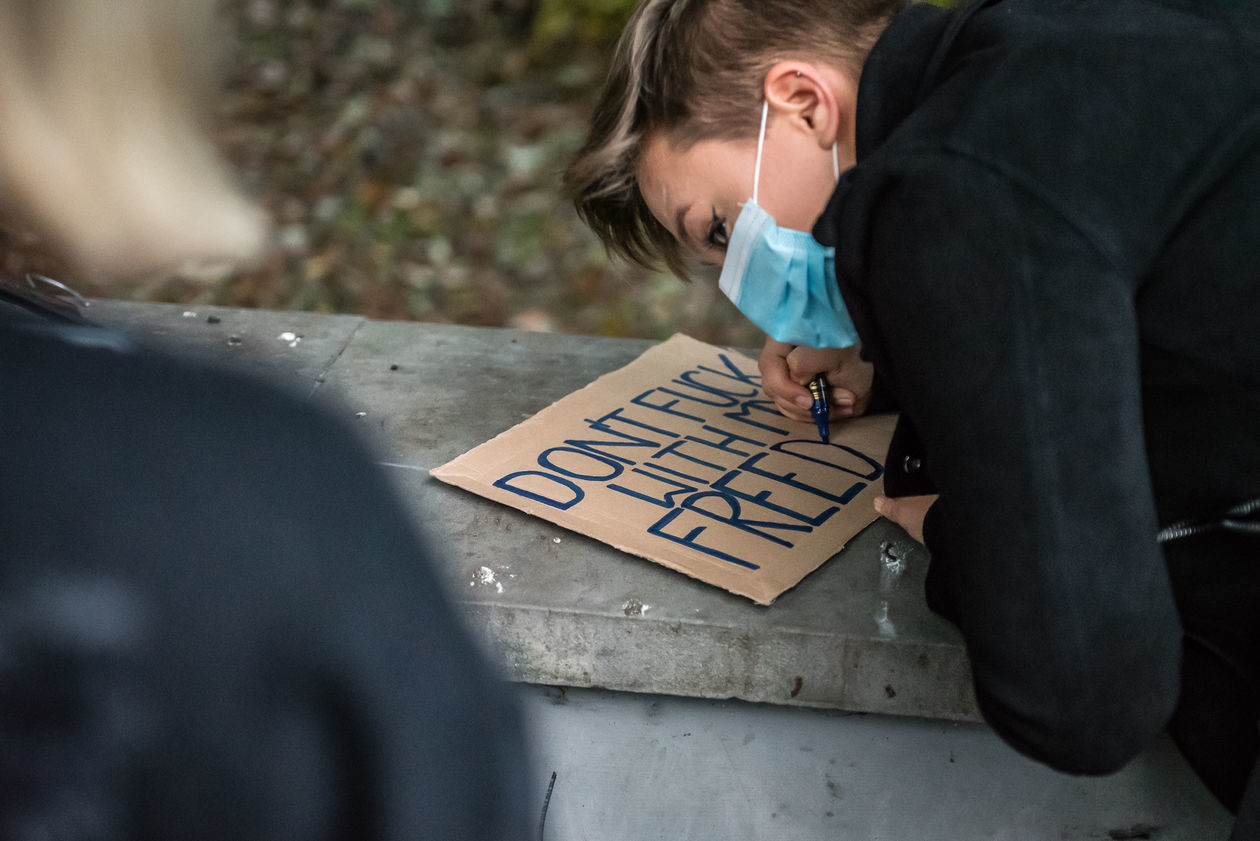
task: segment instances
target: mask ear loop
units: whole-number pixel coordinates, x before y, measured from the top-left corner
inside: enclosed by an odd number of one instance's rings
[[[768,113],[768,99],[764,104],[759,132],[757,152],[755,161],[754,178],[754,186],[752,198],[754,204],[758,202],[760,171]],[[833,142],[832,150],[833,175],[836,182],[838,183],[840,172],[838,161],[838,144]]]
[[[753,203],[757,203],[758,197],[759,179],[762,156],[768,113],[768,100],[763,103],[763,112],[761,117],[761,121],[755,165],[754,178],[754,186],[752,198]]]

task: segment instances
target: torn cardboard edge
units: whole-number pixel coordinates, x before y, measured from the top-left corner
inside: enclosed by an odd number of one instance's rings
[[[834,425],[828,445],[819,441],[814,426],[786,419],[763,393],[756,363],[743,354],[677,335],[484,443],[430,472],[434,477],[768,606],[845,546],[849,540],[878,517],[871,506],[883,475],[883,461],[895,421],[895,415],[866,416]]]

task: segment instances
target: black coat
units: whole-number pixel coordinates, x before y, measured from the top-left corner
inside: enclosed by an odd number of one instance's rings
[[[515,701],[497,681],[451,605],[412,520],[367,450],[343,421],[267,384],[145,348],[113,331],[27,315],[0,297],[0,739],[0,838],[185,839],[489,839],[525,837],[523,750]]]
[[[1165,724],[1179,696],[1183,632],[1197,633],[1192,591],[1235,562],[1247,580],[1220,578],[1215,598],[1234,599],[1229,610],[1260,613],[1256,575],[1260,541],[1228,535],[1169,544],[1166,558],[1155,536],[1161,525],[1210,514],[1260,494],[1260,10],[1253,1],[1188,2],[1004,0],[953,13],[918,4],[892,21],[863,68],[857,106],[857,165],[843,176],[813,234],[836,249],[838,279],[879,384],[893,395],[904,417],[888,457],[889,494],[941,492],[924,525],[931,561],[928,602],[959,624],[969,646],[981,709],[1007,741],[1060,769],[1085,772],[1117,768]],[[1225,633],[1249,637],[1237,647],[1255,675],[1255,629],[1230,620]]]

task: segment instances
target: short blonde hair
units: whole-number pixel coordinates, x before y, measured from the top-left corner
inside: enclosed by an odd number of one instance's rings
[[[647,136],[665,132],[674,144],[684,149],[701,140],[752,137],[757,130],[765,76],[775,63],[788,59],[825,61],[858,74],[868,52],[892,16],[909,5],[909,0],[641,0],[621,36],[585,142],[565,174],[565,187],[583,221],[593,229],[609,251],[653,269],[662,263],[681,277],[689,275],[686,254],[671,233],[651,214],[639,190],[636,169]]]
[[[229,260],[249,257],[261,247],[265,230],[259,213],[238,191],[231,174],[212,147],[202,122],[215,87],[213,33],[217,31],[212,0],[0,0],[0,211],[50,238],[81,267],[113,275],[174,265],[189,259]]]

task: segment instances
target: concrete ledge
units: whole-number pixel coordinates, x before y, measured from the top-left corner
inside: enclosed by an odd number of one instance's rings
[[[802,583],[765,608],[535,518],[432,480],[427,471],[499,433],[600,375],[629,362],[652,343],[640,340],[620,340],[402,322],[378,322],[347,316],[96,301],[90,313],[94,320],[218,363],[239,365],[268,376],[361,425],[437,552],[448,588],[511,679],[532,682],[960,719],[977,718],[965,652],[955,627],[929,612],[921,596],[926,553],[889,522],[876,522]],[[880,557],[885,542],[904,556],[903,572],[894,576]]]

